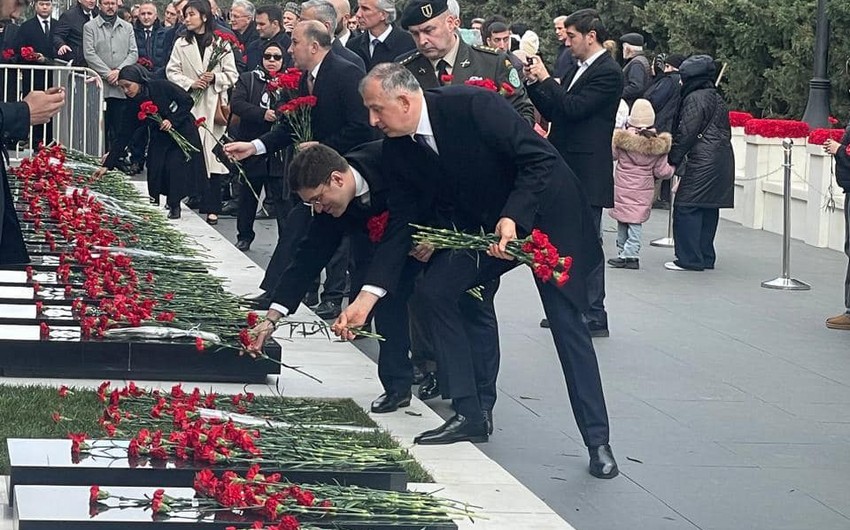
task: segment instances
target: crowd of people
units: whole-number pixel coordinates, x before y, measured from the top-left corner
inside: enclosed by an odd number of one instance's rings
[[[213,225],[224,210],[237,214],[237,249],[250,251],[258,208],[277,219],[278,243],[253,304],[268,311],[254,330],[253,350],[260,350],[278,323],[304,302],[346,339],[371,322],[381,336],[378,373],[385,392],[372,403],[372,413],[389,413],[409,405],[414,384],[421,399],[450,398],[456,414],[442,426],[415,438],[420,445],[486,441],[492,433],[500,350],[494,299],[501,275],[518,265],[505,250],[509,241],[542,229],[561,255],[573,256],[569,282],[535,280],[563,370],[574,415],[590,455],[590,473],[602,479],[617,476],[618,468],[610,446],[607,411],[592,339],[610,336],[605,296],[606,263],[601,247],[603,210],[618,222],[617,253],[606,266],[626,270],[640,268],[641,229],[655,207],[672,207],[676,259],[664,265],[669,271],[702,271],[716,267],[715,239],[720,209],[733,207],[734,166],[728,110],[718,91],[715,62],[710,56],[660,53],[649,56],[641,33],[609,34],[602,14],[589,8],[552,18],[558,48],[550,57],[540,54],[540,33],[496,13],[463,25],[457,0],[409,0],[399,12],[392,0],[359,0],[354,12],[348,0],[313,0],[256,6],[248,0],[234,0],[226,14],[211,0],[172,0],[160,22],[156,5],[148,1],[128,8],[124,21],[121,0],[81,0],[55,20],[49,0],[36,0],[34,17],[20,26],[5,25],[3,47],[34,46],[42,61],[65,60],[97,72],[107,101],[104,168],[121,167],[132,173],[146,166],[151,202],[158,204],[163,195],[171,218],[179,218],[184,199]],[[310,138],[296,138],[272,96],[275,77],[291,67],[302,73],[295,97],[314,96]],[[437,249],[426,243],[413,244],[411,224],[496,233],[497,241],[485,253]],[[160,120],[136,118],[152,100]],[[836,324],[850,326],[850,293],[847,312]],[[847,162],[842,144],[829,150]],[[177,133],[192,149],[175,141]],[[478,286],[480,297],[466,293]]]

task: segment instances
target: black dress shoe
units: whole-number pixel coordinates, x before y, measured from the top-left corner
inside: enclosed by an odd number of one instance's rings
[[[424,401],[432,399],[440,395],[440,390],[436,372],[428,372],[420,386],[417,393],[419,399]]]
[[[411,393],[402,394],[393,391],[382,394],[371,403],[371,411],[374,413],[386,413],[395,411],[399,408],[409,407],[411,400]]]
[[[177,219],[181,218],[181,208],[178,204],[178,206],[174,206],[169,208],[169,212],[167,216],[170,219]]]
[[[594,446],[589,447],[590,462],[589,467],[590,474],[597,478],[606,479],[610,479],[616,477],[619,473],[618,467],[609,444]]]
[[[191,209],[197,209],[200,207],[201,203],[201,198],[197,197],[190,197],[186,202],[187,207]]]
[[[253,297],[245,297],[244,299],[247,305],[255,309],[262,310],[268,310],[272,302],[271,297],[268,293],[265,292],[261,294]]]
[[[323,301],[322,303],[314,307],[313,310],[319,318],[326,320],[335,319],[341,314],[341,308],[339,304],[333,301]]]
[[[482,414],[484,417],[487,428],[487,432],[488,436],[493,434],[494,431],[493,416],[492,410],[482,410]]]
[[[251,242],[246,240],[238,240],[235,246],[237,250],[243,251],[244,252],[250,250]]]
[[[616,258],[612,258],[607,260],[608,265],[614,268],[624,268],[626,262],[624,258],[618,257]]]
[[[224,202],[221,209],[221,215],[228,216],[236,217],[238,214],[238,205],[236,200],[229,200]]]
[[[541,320],[539,325],[540,325],[541,328],[550,328],[550,325],[548,319],[545,318]]]
[[[456,415],[451,418],[441,427],[433,431],[428,431],[419,435],[414,439],[414,443],[421,445],[442,445],[465,441],[479,443],[488,441],[487,426],[486,422],[482,420],[475,422],[460,415]]]
[[[158,197],[149,197],[150,204],[152,205],[159,206],[160,204],[160,198]]]

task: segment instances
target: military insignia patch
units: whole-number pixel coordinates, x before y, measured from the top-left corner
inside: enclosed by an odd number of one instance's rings
[[[463,68],[465,68],[469,66],[470,65],[470,61],[468,60],[463,60],[460,65]]]
[[[178,105],[176,101],[172,101],[169,106],[169,111],[173,113],[177,111],[178,109]]]
[[[517,70],[513,68],[511,68],[509,73],[508,80],[511,85],[515,88],[519,88],[521,86],[521,82]]]
[[[431,4],[427,4],[423,6],[422,5],[421,9],[422,15],[429,19],[430,19],[433,13],[433,8]]]

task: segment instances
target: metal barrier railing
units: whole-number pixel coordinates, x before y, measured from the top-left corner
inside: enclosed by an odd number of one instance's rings
[[[90,68],[69,66],[54,66],[30,64],[0,64],[0,80],[2,84],[2,95],[6,101],[19,101],[32,90],[43,90],[48,87],[61,87],[65,89],[66,104],[48,125],[30,127],[29,141],[19,142],[14,149],[9,150],[10,159],[19,159],[26,155],[26,150],[40,142],[49,143],[54,140],[67,147],[95,156],[100,156],[104,149],[104,129],[103,125],[104,99],[102,83],[97,73]]]

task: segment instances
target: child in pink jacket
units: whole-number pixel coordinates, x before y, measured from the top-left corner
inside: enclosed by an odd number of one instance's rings
[[[672,177],[675,169],[666,162],[672,143],[672,136],[668,133],[657,134],[654,128],[655,114],[649,101],[639,98],[633,105],[625,127],[614,131],[612,146],[614,160],[618,161],[614,177],[614,207],[608,214],[618,222],[618,257],[607,260],[610,266],[616,268],[639,269],[642,224],[649,218],[654,195],[654,187],[655,179],[667,179]]]

